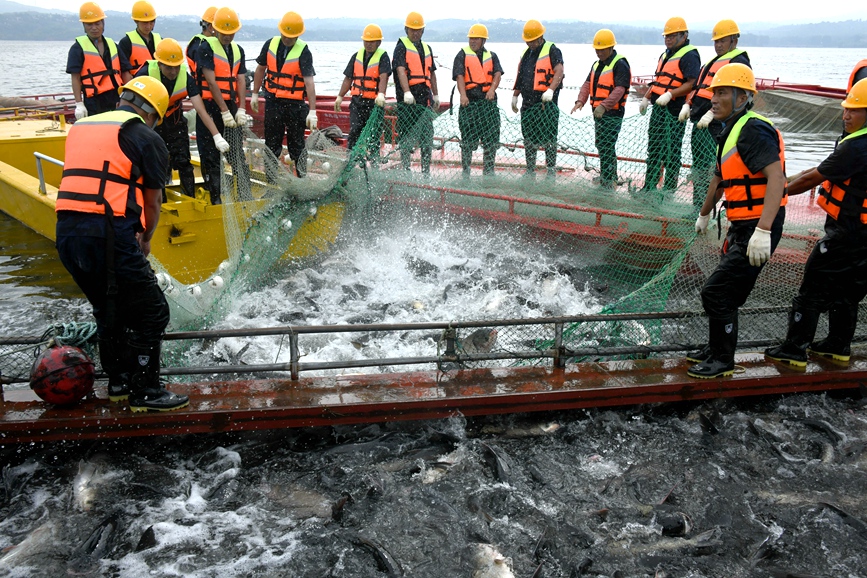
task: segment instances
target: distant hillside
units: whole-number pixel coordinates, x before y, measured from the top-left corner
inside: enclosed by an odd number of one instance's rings
[[[867,27],[862,19],[842,22],[826,22],[772,27],[761,29],[745,26],[741,46],[838,47],[867,47]],[[0,28],[0,40],[70,40],[83,32],[76,14],[70,12],[44,11],[6,0],[0,0],[0,13],[4,13],[4,26]],[[608,27],[615,31],[618,43],[662,45],[659,27],[633,26],[613,23],[552,21],[546,23],[546,37],[559,43],[590,43],[598,28]],[[332,41],[357,40],[368,19],[333,18],[314,18],[306,21],[305,39],[311,41]],[[463,42],[466,38],[466,32],[475,21],[456,19],[429,21],[424,38],[431,42]],[[185,40],[199,32],[198,16],[159,17],[157,30],[162,36]],[[492,42],[520,42],[524,20],[494,19],[486,21]],[[241,40],[262,40],[277,34],[277,18],[245,20],[237,37]],[[108,11],[105,33],[116,40],[134,27],[128,13]],[[395,39],[403,35],[403,19],[379,19],[385,38]],[[693,44],[705,46],[711,43],[708,25],[691,31],[690,39]],[[10,11],[10,7],[20,9],[28,11]]]
[[[0,13],[17,12],[27,12],[50,13],[67,14],[71,11],[66,10],[48,9],[32,6],[6,0],[0,0]]]

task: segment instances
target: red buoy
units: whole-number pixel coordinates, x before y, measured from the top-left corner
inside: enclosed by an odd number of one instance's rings
[[[57,405],[67,405],[76,403],[92,391],[94,382],[94,363],[80,348],[69,346],[56,346],[47,348],[37,359],[31,370],[30,386],[41,399]]]

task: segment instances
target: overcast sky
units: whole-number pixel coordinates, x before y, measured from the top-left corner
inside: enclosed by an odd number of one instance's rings
[[[777,22],[786,23],[867,19],[867,10],[858,4],[835,2],[822,5],[820,10],[813,12],[792,10],[782,16],[779,2],[731,3],[695,2],[671,3],[662,11],[650,0],[621,0],[615,3],[603,2],[546,2],[540,5],[535,2],[480,2],[468,3],[464,0],[440,0],[435,2],[397,3],[345,0],[279,4],[265,0],[245,0],[227,4],[237,11],[241,20],[264,18],[279,19],[287,9],[296,10],[304,19],[344,17],[366,18],[374,22],[379,18],[403,18],[410,10],[419,10],[427,21],[448,18],[471,19],[501,18],[550,20],[554,19],[612,23],[617,22],[660,22],[660,28],[667,17],[677,15],[685,18],[688,22],[715,22],[723,18],[732,18],[739,22]],[[151,0],[158,15],[201,15],[208,6],[217,4],[204,0]],[[16,0],[27,5],[76,11],[78,0]],[[134,0],[96,0],[103,10],[130,11]]]

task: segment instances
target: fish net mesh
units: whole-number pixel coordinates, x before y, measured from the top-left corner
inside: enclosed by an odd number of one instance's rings
[[[234,297],[274,281],[291,268],[325,255],[354,222],[369,222],[381,214],[451,213],[508,229],[511,235],[539,251],[574,255],[584,283],[597,289],[601,319],[562,325],[562,342],[555,341],[555,322],[456,329],[454,340],[432,343],[440,354],[470,355],[482,353],[528,357],[563,345],[575,360],[631,358],[664,353],[654,347],[667,344],[684,350],[706,342],[707,329],[699,294],[704,281],[717,265],[727,219],[712,220],[707,236],[696,236],[694,221],[714,164],[714,144],[706,133],[654,106],[645,116],[630,116],[617,120],[570,116],[551,104],[539,105],[516,116],[489,102],[476,102],[437,115],[429,108],[402,104],[375,109],[352,150],[340,145],[340,129],[327,129],[308,138],[307,177],[296,178],[291,161],[275,157],[248,128],[232,131],[222,182],[226,258],[209,277],[187,285],[172,277],[156,259],[152,260],[172,309],[172,330],[193,330],[209,327],[224,316]],[[779,340],[785,335],[787,311],[799,285],[808,254],[823,232],[824,214],[810,193],[789,200],[783,238],[740,314],[740,345]],[[763,91],[756,100],[756,111],[769,116],[785,135],[799,142],[834,141],[842,116],[837,102],[822,109]],[[176,365],[187,363],[182,347],[169,347],[168,355]],[[615,159],[599,160],[606,143],[614,141]],[[462,367],[516,363],[512,360],[462,363]],[[33,359],[29,351],[17,371],[26,374]],[[823,319],[816,335],[823,336],[827,328]],[[3,367],[4,376],[14,375],[17,370]],[[325,125],[331,114],[320,112]]]

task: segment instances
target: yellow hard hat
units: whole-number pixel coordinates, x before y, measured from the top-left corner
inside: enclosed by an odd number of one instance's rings
[[[681,17],[670,17],[666,22],[664,28],[663,36],[676,33],[683,32],[687,32],[688,28],[685,20]]]
[[[416,12],[411,12],[407,15],[405,23],[405,27],[412,29],[423,29],[425,26],[424,18],[420,13]]]
[[[169,104],[169,96],[167,90],[161,81],[149,76],[136,77],[117,89],[123,100],[129,100],[144,110],[148,113],[156,112],[161,122],[164,117]],[[125,91],[129,91],[141,97],[141,99],[135,99],[123,98]]]
[[[216,6],[211,6],[206,9],[202,16],[201,20],[210,24],[213,24],[214,20],[214,16],[218,9]]]
[[[152,4],[145,0],[139,0],[134,3],[132,10],[132,19],[135,21],[149,22],[155,20],[157,16],[156,12]]]
[[[545,31],[545,27],[537,20],[528,20],[523,29],[522,37],[525,42],[529,42],[542,37]]]
[[[742,89],[755,94],[757,90],[753,70],[748,66],[741,63],[730,63],[721,67],[716,73],[710,85],[709,90],[713,91],[717,88],[729,86]]]
[[[216,31],[223,34],[235,34],[241,27],[241,23],[235,11],[227,7],[223,7],[218,9],[214,15],[213,26]]]
[[[93,23],[105,19],[105,14],[99,5],[94,2],[86,2],[80,6],[80,21],[84,23]]]
[[[615,46],[616,42],[614,33],[608,29],[601,29],[594,34],[593,45],[594,49],[606,49]]]
[[[153,56],[160,62],[169,66],[179,66],[184,61],[185,57],[180,45],[176,40],[169,38],[164,38],[157,45]]]
[[[279,25],[279,29],[282,35],[291,38],[296,38],[302,35],[305,30],[303,19],[298,13],[291,11],[283,15]]]
[[[845,108],[851,109],[858,108],[867,108],[867,78],[866,78],[859,81],[853,85],[842,105]]]
[[[383,38],[383,34],[381,29],[378,25],[374,24],[368,24],[364,29],[361,39],[364,41],[381,41]]]
[[[480,23],[478,23],[471,26],[467,34],[468,38],[479,38],[488,39],[489,37],[487,27]]]
[[[734,20],[729,19],[725,19],[718,22],[714,27],[712,33],[712,40],[715,41],[726,37],[741,34],[738,27]]]

